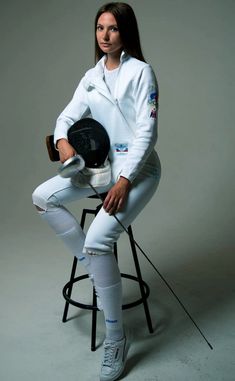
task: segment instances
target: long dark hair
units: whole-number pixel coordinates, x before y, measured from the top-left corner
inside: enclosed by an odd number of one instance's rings
[[[98,20],[102,13],[107,12],[111,13],[115,17],[123,46],[123,50],[128,54],[133,57],[145,62],[141,47],[139,34],[137,22],[134,12],[130,5],[120,2],[113,2],[103,5],[98,11],[95,20],[95,34]],[[95,38],[95,60],[96,62],[103,57],[105,53],[99,48],[96,37]]]

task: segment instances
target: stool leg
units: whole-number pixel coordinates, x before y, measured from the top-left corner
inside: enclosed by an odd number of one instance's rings
[[[118,261],[118,257],[117,248],[117,244],[115,241],[114,246],[114,255],[116,259],[117,263]]]
[[[70,286],[68,290],[68,297],[70,298],[72,293],[73,283],[75,277],[77,265],[77,259],[78,258],[74,257],[70,278]],[[63,315],[62,322],[66,322],[67,320],[68,311],[69,307],[69,303],[67,300],[65,303],[64,311]],[[80,224],[82,229],[84,228],[85,222],[86,214],[90,212],[85,209],[83,209],[83,211]]]
[[[91,351],[96,351],[96,335],[97,317],[97,310],[95,308],[93,309],[92,310],[92,322],[91,339]],[[93,286],[93,307],[96,307],[97,306],[96,297],[95,289]]]
[[[134,261],[140,289],[141,294],[143,301],[144,308],[147,322],[150,334],[151,333],[153,333],[153,330],[151,318],[149,310],[147,301],[145,296],[145,292],[143,284],[143,281],[140,268],[139,262],[138,258],[135,244],[132,229],[130,225],[128,228],[129,238],[131,246],[133,257]]]
[[[73,286],[73,281],[75,277],[76,270],[77,264],[77,259],[75,256],[74,258],[71,272],[70,281],[70,286],[68,290],[68,296],[70,299],[71,295]],[[67,321],[67,317],[69,305],[69,303],[70,302],[66,301],[64,309],[63,318],[62,317],[62,322],[66,322]]]
[[[95,289],[93,287],[93,305],[92,314],[92,322],[91,343],[91,351],[95,351],[96,349],[96,338],[97,316],[97,305]],[[68,289],[68,297],[71,298],[72,290],[76,272],[77,264],[77,259],[78,258],[74,257],[70,278],[70,285]],[[101,204],[97,206],[95,210],[89,209],[83,209],[83,211],[80,223],[82,229],[84,228],[86,216],[88,214],[98,215],[97,214],[102,206],[102,204]],[[69,305],[69,301],[66,301],[63,316],[62,321],[65,322],[67,321],[67,317]]]

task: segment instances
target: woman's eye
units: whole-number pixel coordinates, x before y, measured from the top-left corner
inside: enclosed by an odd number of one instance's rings
[[[112,32],[118,32],[118,27],[114,26],[113,26],[108,29]],[[96,30],[99,31],[103,31],[104,29],[104,27],[100,25],[97,25]]]

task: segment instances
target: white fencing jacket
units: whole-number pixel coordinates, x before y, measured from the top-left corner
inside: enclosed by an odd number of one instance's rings
[[[108,133],[110,140],[110,147],[109,158],[111,165],[113,177],[115,181],[121,176],[123,176],[132,182],[139,173],[143,172],[151,176],[157,176],[159,161],[158,157],[154,149],[157,139],[158,88],[157,81],[151,66],[130,56],[123,52],[121,56],[121,61],[115,86],[114,95],[112,96],[104,80],[104,74],[105,56],[98,62],[94,68],[88,70],[80,82],[70,102],[59,116],[57,120],[54,135],[54,140],[55,144],[60,138],[67,138],[67,131],[71,125],[82,118],[88,117],[91,114],[94,119],[101,123]]]

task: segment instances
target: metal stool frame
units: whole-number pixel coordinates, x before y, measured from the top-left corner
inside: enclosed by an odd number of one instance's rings
[[[82,309],[92,310],[92,317],[91,340],[91,351],[96,351],[96,338],[97,316],[97,311],[99,311],[97,307],[96,296],[94,286],[93,289],[93,299],[92,304],[86,304],[76,301],[71,298],[73,286],[76,283],[82,280],[89,278],[89,274],[86,274],[76,277],[77,261],[79,260],[74,256],[69,282],[67,282],[63,288],[62,293],[65,300],[65,305],[62,320],[62,322],[66,322],[68,313],[69,305],[73,305]],[[139,284],[140,291],[141,297],[131,303],[123,304],[122,309],[125,310],[134,307],[143,303],[147,323],[148,327],[150,333],[153,333],[153,328],[150,314],[147,300],[150,293],[150,289],[146,282],[143,280],[141,272],[138,258],[131,225],[128,228],[129,238],[131,249],[136,271],[137,277],[129,274],[121,273],[121,277],[135,281]],[[81,220],[81,226],[83,230],[84,228],[87,214],[96,216],[103,204],[99,204],[95,209],[83,209]],[[117,249],[117,242],[114,245],[114,253],[117,261],[118,260]],[[97,198],[97,196],[92,196],[89,198]]]

